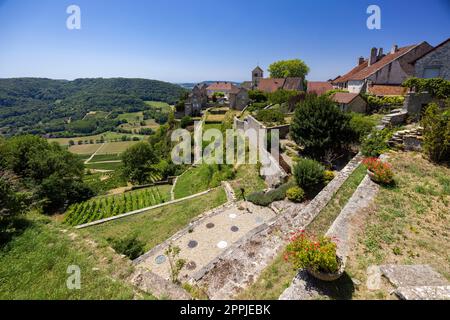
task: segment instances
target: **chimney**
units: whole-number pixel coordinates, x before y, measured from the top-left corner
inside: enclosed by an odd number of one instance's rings
[[[381,57],[382,59],[384,55],[383,54],[383,48],[379,48],[378,53],[377,61],[381,60]]]
[[[358,61],[358,65],[362,65],[360,64],[364,63],[364,57],[360,56],[362,57],[359,57]]]
[[[398,51],[398,45],[395,44],[395,46],[394,44],[391,50],[391,54],[392,54]]]
[[[375,62],[376,64],[377,58],[377,50],[374,46],[371,50],[369,59],[368,64],[370,66],[374,64]]]

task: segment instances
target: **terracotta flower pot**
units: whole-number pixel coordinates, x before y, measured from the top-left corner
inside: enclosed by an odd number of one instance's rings
[[[337,257],[339,267],[337,271],[333,273],[324,272],[320,271],[313,270],[310,268],[306,268],[307,272],[314,277],[320,280],[329,282],[334,281],[338,279],[343,275],[345,268],[344,264],[343,264],[341,258]]]

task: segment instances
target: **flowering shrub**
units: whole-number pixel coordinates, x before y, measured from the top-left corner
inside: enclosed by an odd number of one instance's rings
[[[391,168],[391,165],[385,162],[384,162],[377,158],[367,158],[363,160],[363,163],[367,169],[373,173],[376,181],[381,183],[388,184],[392,183],[393,181],[393,172]]]
[[[335,175],[335,173],[334,172],[329,170],[325,170],[323,174],[323,178],[326,185],[327,184],[334,179]]]
[[[287,198],[292,201],[295,202],[300,202],[303,200],[304,196],[304,190],[301,188],[297,186],[296,186],[289,188],[286,193]]]
[[[336,254],[336,244],[331,238],[322,236],[316,239],[306,236],[304,229],[298,232],[293,234],[287,247],[284,255],[284,259],[292,263],[295,269],[307,268],[316,271],[330,273],[334,273],[338,271],[339,267],[339,263]]]

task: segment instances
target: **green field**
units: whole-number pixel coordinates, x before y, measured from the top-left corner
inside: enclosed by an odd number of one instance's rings
[[[91,246],[76,233],[76,240],[72,240],[69,235],[73,235],[72,231],[63,233],[59,224],[41,216],[32,217],[28,214],[25,224],[17,230],[16,235],[5,245],[0,248],[0,300],[9,299],[20,300],[18,299],[57,300],[72,299],[76,300],[85,299],[127,299],[140,298],[134,294],[135,289],[126,280],[132,271],[133,267],[105,246]],[[69,290],[66,285],[68,277],[67,268],[72,265],[79,266],[81,273],[81,290]],[[151,296],[144,294],[141,298],[151,298]]]
[[[170,200],[170,185],[163,185],[134,191],[118,195],[95,198],[82,203],[78,203],[70,206],[66,212],[64,222],[73,226],[90,222],[117,215],[136,210],[152,206]]]
[[[89,163],[85,164],[85,167],[89,169],[98,170],[111,170],[113,171],[118,169],[122,167],[122,162],[110,162],[102,163],[104,162],[100,163]]]
[[[107,161],[117,161],[121,160],[120,155],[118,154],[96,154],[91,160],[90,162]]]
[[[134,134],[121,133],[108,131],[101,134],[88,136],[80,136],[69,138],[51,138],[47,140],[50,142],[56,142],[62,145],[69,145],[69,141],[72,140],[77,144],[79,140],[85,142],[89,143],[91,139],[94,142],[99,141],[103,137],[104,140],[109,142],[112,141],[121,141],[122,137],[125,136],[132,140],[135,136],[136,137],[142,140],[146,137],[144,135]]]
[[[191,220],[200,214],[206,211],[221,205],[226,202],[226,195],[223,188],[218,188],[206,194],[192,199],[186,200],[142,213],[126,217],[80,230],[96,239],[106,240],[110,238],[117,239],[123,238],[130,235],[136,236],[137,239],[145,243],[145,250],[149,250],[158,244],[164,241],[181,229],[188,225]]]
[[[156,101],[145,101],[145,105],[146,103],[149,107],[160,108],[163,112],[167,112],[171,111],[171,109],[170,105],[164,102]]]

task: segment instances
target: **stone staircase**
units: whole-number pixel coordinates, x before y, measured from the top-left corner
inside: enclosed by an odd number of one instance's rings
[[[390,147],[402,150],[411,151],[419,151],[422,149],[423,133],[423,127],[419,127],[414,128],[405,130],[396,131],[388,143]]]
[[[450,284],[442,275],[437,272],[429,265],[381,265],[379,267],[381,272],[395,288],[394,292],[400,299],[407,300],[450,300]]]
[[[403,124],[406,120],[408,114],[407,110],[401,109],[394,109],[388,114],[383,117],[381,121],[381,125],[383,128],[387,126]]]

